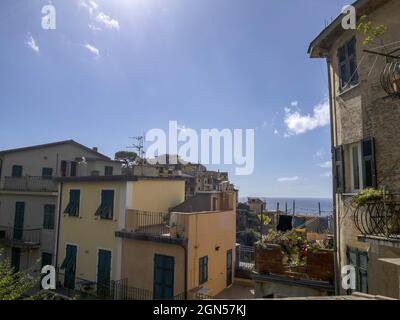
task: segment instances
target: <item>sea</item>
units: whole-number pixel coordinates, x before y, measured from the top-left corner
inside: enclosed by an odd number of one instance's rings
[[[279,198],[259,197],[266,202],[267,210],[271,211],[276,210],[279,203],[279,210],[284,211],[287,209],[288,214],[293,214],[293,210],[297,214],[313,216],[319,216],[319,206],[320,204],[321,216],[328,216],[332,215],[333,209],[333,204],[332,199],[328,198]],[[246,202],[248,198],[240,197],[239,202]]]

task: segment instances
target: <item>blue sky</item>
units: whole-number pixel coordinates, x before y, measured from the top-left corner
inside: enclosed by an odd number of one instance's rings
[[[331,197],[330,158],[330,139],[326,98],[327,94],[326,66],[323,60],[310,60],[307,55],[308,44],[323,28],[326,22],[338,15],[342,7],[352,1],[289,0],[106,0],[2,0],[0,14],[0,138],[0,150],[72,138],[88,146],[98,146],[100,151],[111,156],[131,143],[129,137],[139,135],[153,128],[167,129],[169,120],[177,120],[180,125],[198,130],[202,128],[255,128],[255,170],[251,176],[234,176],[234,166],[218,166],[222,170],[229,171],[242,196]],[[57,10],[57,30],[43,30],[41,26],[41,7],[51,2]]]

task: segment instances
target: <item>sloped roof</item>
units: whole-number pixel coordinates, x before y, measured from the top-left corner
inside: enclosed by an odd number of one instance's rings
[[[106,160],[112,160],[109,157],[79,143],[71,139],[72,140],[67,140],[50,143],[38,145],[19,148],[11,149],[0,151],[0,155],[3,155],[11,153],[21,152],[33,150],[38,149],[42,149],[56,146],[69,144],[85,150],[94,154],[100,158]]]
[[[327,52],[331,46],[334,41],[342,34],[346,31],[342,27],[342,20],[344,16],[342,13],[337,18],[330,23],[309,45],[308,53],[311,58],[321,58],[326,56]],[[357,0],[352,4],[356,9],[357,17],[360,17],[364,15],[368,15],[387,3],[393,0]]]

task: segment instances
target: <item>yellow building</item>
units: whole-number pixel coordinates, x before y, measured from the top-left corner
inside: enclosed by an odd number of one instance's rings
[[[120,299],[181,299],[194,297],[200,293],[210,295],[216,295],[232,283],[235,252],[235,232],[236,226],[235,197],[233,193],[215,193],[199,194],[185,202],[185,181],[180,177],[114,176],[112,177],[85,177],[60,179],[60,220],[58,236],[57,265],[60,271],[59,287]]]

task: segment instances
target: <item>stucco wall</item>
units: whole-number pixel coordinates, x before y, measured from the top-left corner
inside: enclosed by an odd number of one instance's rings
[[[133,240],[124,240],[123,243],[122,274],[121,272],[122,279],[128,278],[128,285],[135,288],[144,289],[153,292],[154,268],[154,260],[155,254],[170,256],[174,256],[174,296],[184,293],[184,249],[180,246],[156,242]]]
[[[119,246],[122,246],[122,240],[115,237],[115,231],[120,228],[120,223],[124,224],[125,220],[125,183],[121,182],[98,182],[94,183],[68,183],[63,185],[63,193],[61,210],[59,250],[58,255],[59,256],[58,263],[60,265],[65,257],[66,244],[73,244],[78,246],[76,276],[87,280],[96,281],[97,275],[97,261],[98,249],[107,249],[112,251],[112,264],[111,279],[115,280],[119,280],[120,275]],[[101,189],[111,189],[115,190],[114,206],[114,220],[103,220],[95,217],[95,213],[101,202]],[[77,189],[81,190],[81,197],[79,217],[71,217],[63,213],[69,201],[69,189]]]
[[[185,182],[178,180],[139,180],[141,181],[128,182],[128,190],[133,187],[133,192],[128,194],[127,209],[131,209],[148,211],[159,212],[168,212],[169,209],[181,203],[185,200]]]
[[[339,77],[337,51],[343,44],[354,36],[356,32],[349,30],[337,38],[329,53],[331,80],[332,86],[330,90],[333,96],[332,102],[333,110],[332,126],[334,130],[333,145],[336,146],[358,142],[362,139],[371,136],[375,137],[375,150],[378,187],[384,187],[391,192],[400,192],[400,175],[396,173],[400,168],[400,163],[393,167],[399,159],[400,153],[400,146],[398,142],[400,138],[400,100],[382,100],[387,95],[380,85],[380,75],[386,63],[386,58],[362,52],[367,48],[363,43],[364,37],[361,33],[357,34],[357,57],[359,84],[355,87],[342,93],[339,92]],[[379,280],[382,273],[381,268],[382,264],[377,260],[391,255],[383,246],[373,252],[369,244],[358,241],[357,236],[360,232],[355,228],[353,220],[353,209],[350,204],[352,195],[336,195],[337,205],[337,215],[336,220],[338,228],[337,239],[339,245],[338,256],[339,268],[347,264],[346,251],[347,247],[357,248],[361,250],[369,251],[368,276],[371,293],[377,292],[378,283],[387,280]],[[390,44],[399,40],[398,33],[400,25],[400,2],[392,0],[367,17],[376,24],[383,24],[389,28],[383,37],[383,44]],[[350,160],[348,147],[344,150],[345,193],[350,193]],[[391,293],[384,290],[378,293],[384,295]],[[369,50],[378,45],[370,45]]]
[[[189,290],[199,286],[199,259],[204,256],[208,256],[208,281],[201,286],[211,290],[210,295],[216,295],[226,288],[226,260],[227,250],[232,249],[232,256],[233,270],[235,263],[236,222],[236,210],[231,211],[206,213],[196,214],[190,214],[189,217],[187,232],[189,240],[188,243],[188,265],[189,263],[188,286]]]
[[[6,227],[13,228],[14,224],[15,206],[16,202],[25,202],[24,229],[39,229],[43,228],[44,212],[44,206],[49,204],[56,205],[55,220],[55,226],[57,222],[57,197],[53,196],[37,196],[17,194],[4,194],[0,196],[0,225]],[[36,259],[28,259],[31,263],[40,256],[42,251],[54,255],[55,243],[55,228],[52,230],[43,229],[40,234],[41,248],[39,249],[34,249],[30,256],[35,255]]]
[[[42,176],[42,168],[53,168],[53,176],[59,175],[60,171],[60,164],[61,160],[75,161],[76,157],[96,157],[92,152],[82,149],[74,145],[66,144],[46,148],[29,150],[27,151],[11,153],[3,156],[3,163],[0,184],[0,188],[3,186],[4,176],[11,176],[13,165],[23,165],[23,175],[38,176]]]

